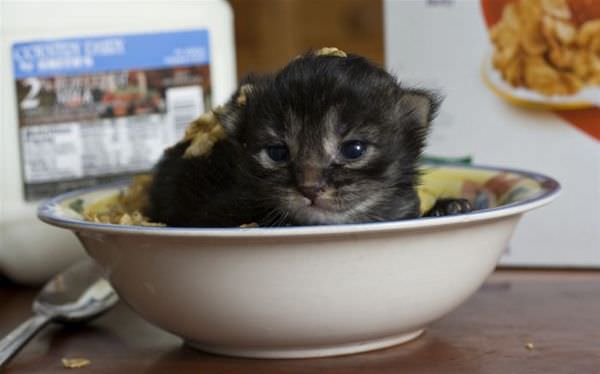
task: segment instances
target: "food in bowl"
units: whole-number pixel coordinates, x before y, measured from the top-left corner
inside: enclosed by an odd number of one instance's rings
[[[206,351],[235,356],[273,358],[318,357],[362,352],[395,345],[418,337],[428,324],[453,310],[477,290],[494,267],[505,248],[516,225],[523,214],[548,203],[557,196],[560,186],[552,178],[529,172],[468,166],[445,166],[434,169],[438,179],[426,185],[464,196],[479,196],[479,201],[499,199],[490,207],[459,215],[375,223],[265,228],[183,228],[123,225],[86,221],[73,206],[87,207],[119,193],[129,182],[72,192],[48,201],[39,208],[39,216],[44,222],[74,231],[90,255],[105,269],[107,277],[122,299],[149,322],[184,339],[189,345]]]
[[[532,181],[514,174],[506,173],[476,171],[464,171],[458,179],[455,171],[450,173],[445,168],[425,167],[420,170],[421,180],[416,190],[419,197],[420,205],[419,209],[421,216],[429,213],[439,200],[450,199],[454,201],[466,201],[475,209],[485,209],[503,205],[520,198],[524,198],[538,192],[539,187]],[[151,175],[139,175],[116,193],[87,205],[80,199],[71,203],[71,208],[80,214],[83,219],[94,222],[130,225],[153,226],[167,226],[159,222],[152,222],[143,214],[148,204],[148,188],[151,182]],[[239,227],[260,227],[255,223],[245,223]]]

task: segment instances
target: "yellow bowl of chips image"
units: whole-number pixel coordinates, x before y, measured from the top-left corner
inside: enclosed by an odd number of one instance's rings
[[[437,197],[463,196],[471,201],[477,210],[466,214],[375,223],[287,227],[182,228],[139,224],[130,217],[117,224],[86,220],[84,216],[91,206],[98,210],[100,201],[112,201],[130,186],[129,181],[61,195],[41,205],[37,215],[47,223],[73,231],[88,252],[103,268],[108,279],[123,301],[149,322],[182,338],[189,346],[205,351],[234,356],[269,358],[301,358],[349,354],[388,347],[417,338],[431,322],[442,317],[460,305],[478,289],[493,270],[522,215],[554,200],[561,188],[551,177],[514,170],[466,166],[444,166],[427,169],[423,178],[422,201],[428,205]]]
[[[600,86],[589,86],[582,89],[575,94],[567,95],[546,95],[525,87],[515,87],[511,85],[503,79],[499,71],[494,68],[491,62],[492,58],[488,55],[484,60],[481,71],[482,78],[486,86],[494,93],[498,96],[511,104],[532,109],[553,110],[574,110],[585,109],[595,107],[600,107]]]
[[[567,110],[600,106],[600,18],[597,12],[584,12],[581,6],[588,4],[578,0],[516,0],[505,5],[500,19],[490,28],[490,40],[494,50],[485,58],[482,71],[483,78],[488,87],[501,97],[514,104],[537,108]]]

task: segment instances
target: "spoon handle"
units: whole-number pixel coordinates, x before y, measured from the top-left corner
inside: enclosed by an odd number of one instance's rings
[[[26,321],[22,323],[1,340],[0,341],[0,368],[4,366],[34,335],[50,321],[50,318],[42,315],[34,315]]]

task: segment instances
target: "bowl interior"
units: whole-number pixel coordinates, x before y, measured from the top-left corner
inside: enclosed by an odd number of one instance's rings
[[[425,169],[418,190],[421,201],[421,210],[423,214],[440,198],[463,198],[470,201],[475,210],[480,210],[500,207],[506,205],[521,202],[541,194],[545,189],[543,183],[540,179],[519,173],[507,171],[464,167],[432,167]]]
[[[421,226],[451,224],[456,221],[463,222],[523,212],[545,204],[552,200],[560,190],[560,185],[552,178],[539,174],[517,170],[463,165],[425,166],[418,191],[421,201],[421,211],[425,213],[440,198],[466,198],[476,208],[473,212],[456,216],[425,218],[391,222],[344,225],[313,226],[312,231],[356,231],[357,227],[377,226],[381,227],[392,224],[399,227],[417,227]],[[84,216],[91,210],[105,208],[119,196],[127,191],[131,181],[127,180],[115,183],[72,192],[58,196],[41,205],[38,211],[39,218],[50,224],[73,229],[83,227],[94,230],[139,231],[158,233],[199,230],[220,232],[224,230],[229,234],[235,231],[246,232],[253,229],[228,228],[222,229],[161,227],[152,227],[102,223],[85,221]],[[270,230],[281,230],[285,228],[259,228],[263,235]],[[307,227],[289,227],[285,230],[308,230]]]

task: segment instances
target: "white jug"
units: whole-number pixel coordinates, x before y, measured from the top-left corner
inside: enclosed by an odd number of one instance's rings
[[[159,2],[136,1],[120,2],[17,1],[0,3],[0,100],[0,274],[20,283],[40,283],[84,254],[73,234],[45,225],[36,218],[36,208],[40,200],[73,189],[106,182],[148,170],[160,156],[162,149],[180,136],[188,122],[212,105],[225,102],[236,86],[233,16],[228,3],[223,0]]]

